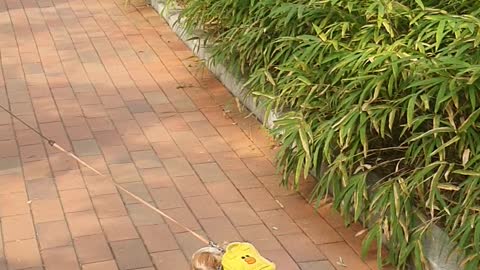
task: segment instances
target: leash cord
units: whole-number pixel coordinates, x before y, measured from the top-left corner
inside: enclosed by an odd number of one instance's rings
[[[146,206],[154,211],[190,233],[201,241],[211,246],[218,246],[213,242],[208,240],[204,237],[187,227],[154,206],[128,190],[116,182],[112,178],[112,183],[119,189]],[[42,138],[47,141],[49,145],[56,148],[60,151],[71,157],[81,164],[86,167],[100,176],[104,176],[102,173],[95,169],[79,158],[72,153],[59,146],[55,141],[50,139],[18,117],[9,110],[0,104],[0,108],[1,108],[14,118],[19,121],[37,134]]]

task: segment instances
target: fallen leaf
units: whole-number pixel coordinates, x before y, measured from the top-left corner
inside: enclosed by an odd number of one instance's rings
[[[347,266],[344,262],[342,258],[343,257],[339,257],[339,261],[336,262],[336,264],[342,266],[343,267],[347,267]]]

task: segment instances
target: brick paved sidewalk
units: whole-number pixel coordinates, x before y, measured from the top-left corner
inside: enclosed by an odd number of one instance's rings
[[[279,177],[275,175],[271,160],[273,156],[272,144],[256,120],[236,111],[235,103],[229,93],[212,75],[198,69],[190,51],[170,30],[165,22],[149,6],[123,7],[123,3],[112,0],[0,0],[0,102],[67,149],[73,151],[108,176],[98,177],[46,144],[34,133],[0,111],[0,269],[60,270],[165,269],[188,269],[188,257],[202,244],[181,229],[167,222],[130,198],[118,193],[110,181],[114,180],[192,228],[216,241],[248,240],[253,242],[265,256],[275,261],[279,270],[374,269],[374,261],[371,257],[364,264],[359,257],[359,239],[353,235],[362,228],[344,228],[338,216],[325,207],[316,212],[300,195],[278,187]],[[347,267],[337,264],[341,259]]]

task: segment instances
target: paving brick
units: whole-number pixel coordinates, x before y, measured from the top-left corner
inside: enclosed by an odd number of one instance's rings
[[[107,242],[105,238],[101,233],[96,235],[92,235],[79,237],[74,239],[74,243],[76,252],[79,260],[81,264],[104,261],[113,259],[113,257]]]
[[[114,146],[106,146],[102,147],[103,155],[104,153],[105,161],[109,164],[118,164],[129,163],[133,162],[128,151],[126,147],[122,145],[118,145]]]
[[[257,176],[265,176],[272,175],[276,174],[276,170],[275,168],[269,160],[263,157],[260,157],[256,158],[244,158],[243,160],[249,169]]]
[[[152,147],[145,136],[142,134],[123,134],[122,137],[124,143],[127,149],[130,151],[150,150]]]
[[[0,125],[0,138],[2,138],[2,140],[13,140],[15,139],[15,135],[13,127],[10,125]],[[18,131],[17,133],[17,140],[18,138]]]
[[[74,248],[71,246],[67,246],[65,247],[60,247],[43,250],[41,253],[44,263],[45,268],[51,270],[59,270],[70,269],[74,270],[76,269],[80,269],[76,256]]]
[[[325,255],[329,260],[331,262],[338,262],[340,257],[346,266],[341,269],[354,269],[365,270],[370,269],[359,257],[349,245],[344,242],[340,242],[338,243],[333,243],[321,245],[317,246]]]
[[[180,150],[173,140],[172,141],[156,142],[151,144],[159,158],[164,159],[175,158],[184,156]]]
[[[160,188],[152,189],[150,192],[159,209],[170,209],[175,208],[182,207],[186,206],[181,196],[176,189],[177,188],[172,187],[168,187],[166,188]]]
[[[61,205],[59,199],[48,199],[46,200],[38,200],[32,201],[31,206],[35,224],[46,222],[56,221],[63,220],[63,213]]]
[[[188,161],[192,164],[198,164],[202,163],[213,162],[214,160],[213,158],[206,150],[201,144],[197,143],[187,147],[180,147]]]
[[[180,250],[171,250],[173,251],[168,251],[160,252],[152,254],[153,261],[155,265],[158,269],[187,269],[189,268],[189,264],[187,260],[183,254]]]
[[[230,147],[224,140],[221,136],[211,136],[209,137],[203,137],[199,138],[200,141],[209,153],[216,153],[227,152],[232,150]]]
[[[0,217],[3,217],[15,215],[25,214],[29,213],[28,199],[25,193],[21,192],[17,193],[6,194],[0,195]]]
[[[98,219],[94,211],[83,211],[85,212],[66,213],[66,218],[73,238],[77,237],[97,234],[102,232]]]
[[[71,236],[66,223],[63,219],[60,221],[56,221],[41,223],[36,225],[36,230],[38,235],[38,239],[41,249],[47,249],[56,247],[67,246],[72,244]]]
[[[124,107],[125,105],[125,104],[122,99],[121,96],[117,95],[109,95],[105,96],[101,96],[100,98],[102,103],[106,109],[117,108]]]
[[[232,120],[227,117],[222,110],[218,109],[214,110],[212,110],[206,111],[207,110],[202,110],[203,113],[212,124],[213,125],[216,127],[221,126],[231,126],[232,124]]]
[[[226,217],[217,217],[213,218],[201,219],[199,221],[211,240],[217,243],[231,242],[238,241],[243,241],[242,237],[240,236],[238,232]]]
[[[72,190],[68,190],[60,191],[60,197],[62,202],[63,208],[66,213],[84,211],[88,210],[93,209],[92,203],[91,203],[89,195],[86,189],[76,189]]]
[[[278,250],[283,248],[266,226],[262,224],[257,225],[253,225],[237,227],[237,229],[242,237],[248,242],[252,243],[257,249],[261,252],[268,250]]]
[[[205,184],[206,187],[209,192],[212,196],[219,204],[226,203],[239,202],[244,201],[243,197],[242,196],[235,187],[230,181],[223,181],[219,182],[210,182]]]
[[[31,180],[26,182],[26,185],[28,196],[30,200],[49,199],[53,199],[58,197],[57,194],[57,190],[53,179],[47,178],[43,178],[45,179],[39,179]]]
[[[194,253],[196,251],[201,248],[205,246],[205,244],[200,241],[194,236],[189,232],[185,232],[181,233],[176,233],[175,236],[177,242],[181,249],[187,257],[188,258],[190,258]],[[200,230],[197,230],[196,233],[203,236],[203,237],[208,238],[204,232]]]
[[[128,216],[123,216],[119,217],[116,217],[99,219],[101,224],[108,241],[115,241],[131,239],[140,238],[136,231],[134,227],[132,222]]]
[[[118,270],[118,268],[115,261],[114,260],[110,260],[110,261],[99,262],[95,263],[85,264],[82,266],[82,270]]]
[[[35,233],[31,216],[28,214],[24,215],[20,215],[7,217],[2,218],[2,224],[3,240],[6,242],[22,240],[30,239],[35,237]]]
[[[241,192],[242,194],[255,211],[262,211],[278,209],[280,208],[280,206],[265,188],[254,188],[250,189],[242,189]]]
[[[315,261],[313,262],[307,262],[299,263],[301,270],[335,270],[335,267],[328,261]]]
[[[152,253],[161,251],[174,250],[179,248],[178,244],[177,244],[176,240],[166,224],[158,224],[154,225],[141,226],[137,228],[147,248],[148,252]]]
[[[104,159],[102,155],[97,155],[95,156],[88,156],[82,157],[82,160],[101,173],[105,175],[105,174],[109,174],[109,171]],[[98,174],[89,169],[84,166],[79,167],[81,168],[82,173],[84,176],[89,175],[96,175]]]
[[[137,203],[139,204],[131,204],[127,205],[128,213],[133,222],[137,227],[139,226],[152,225],[159,224],[163,224],[164,222],[161,216],[153,211],[149,208],[142,204]]]
[[[72,143],[76,154],[77,155],[81,157],[84,156],[88,156],[97,155],[101,154],[100,150],[95,140],[93,139],[88,139],[86,140],[73,141]]]
[[[73,170],[78,169],[79,165],[78,165],[77,161],[72,158],[66,157],[64,153],[52,153],[54,154],[49,154],[49,159],[51,167],[54,172],[69,170]],[[85,157],[81,158],[84,159]]]
[[[194,173],[193,169],[185,158],[172,158],[168,159],[162,159],[162,161],[164,165],[170,176],[180,176],[193,175]]]
[[[17,141],[20,146],[27,145],[38,144],[42,142],[40,137],[34,131],[30,130],[18,130],[20,131],[16,131],[16,137]],[[2,135],[0,130],[0,137],[3,138],[7,138],[10,136],[8,135]],[[13,127],[10,127],[12,132],[13,131]]]
[[[344,227],[344,223],[343,219],[339,213],[330,206],[332,205],[325,205],[316,209],[319,214],[326,220],[328,224],[334,228],[340,228]]]
[[[195,134],[195,135],[199,137],[203,137],[218,136],[218,134],[214,127],[207,121],[196,121],[194,122],[189,122],[188,124]]]
[[[170,209],[164,210],[165,214],[166,214],[181,224],[192,230],[198,230],[201,228],[200,225],[197,220],[193,215],[190,210],[186,207],[182,207],[180,208]],[[167,219],[165,219],[170,228],[172,232],[177,233],[186,231],[185,229],[172,222]]]
[[[80,93],[76,93],[76,97],[78,101],[81,105],[96,105],[100,104],[100,100],[96,93],[92,92],[84,92]]]
[[[107,115],[107,113],[103,107],[104,106],[98,105],[83,105],[82,108],[84,114],[86,118],[91,118],[106,117]]]
[[[300,234],[291,234],[278,236],[278,239],[294,259],[297,262],[306,262],[311,261],[322,260],[326,259],[325,255],[317,249],[317,247],[312,243],[310,239],[303,234],[299,233]]]
[[[136,113],[140,113],[151,112],[153,111],[150,105],[144,100],[134,100],[130,101],[127,101],[125,102],[130,111],[131,112],[135,114]]]
[[[153,168],[163,167],[162,162],[161,164],[160,160],[154,151],[149,150],[147,151],[143,151],[131,152],[131,155],[135,164],[138,168],[144,169]]]
[[[201,196],[186,198],[186,201],[196,217],[199,218],[208,218],[224,216],[223,212],[210,195],[204,195],[202,196]]]
[[[284,209],[289,215],[293,220],[308,218],[316,215],[315,211],[312,206],[308,205],[310,204],[305,203],[305,201],[301,196],[297,195],[292,195],[294,196],[281,197],[277,198],[284,207]]]
[[[83,178],[79,170],[69,170],[65,171],[55,172],[55,178],[54,178],[56,186],[60,191],[64,190],[79,189],[85,188],[85,184],[83,180]]]
[[[151,263],[150,257],[145,248],[141,240],[129,240],[119,241],[111,243],[111,246],[116,258],[119,269],[124,270],[133,269],[152,266],[152,261]]]
[[[190,131],[190,127],[189,126],[180,115],[172,115],[174,116],[166,117],[162,117],[162,123],[166,128],[169,132],[173,132]]]
[[[25,180],[31,180],[41,178],[48,178],[52,177],[52,174],[49,165],[48,161],[45,159],[43,160],[36,161],[25,163],[24,162],[23,167]]]
[[[261,255],[267,258],[275,263],[279,270],[283,269],[287,270],[300,270],[299,266],[298,266],[292,258],[286,251],[282,249],[283,250],[271,250],[263,251]]]
[[[226,170],[225,173],[228,177],[239,190],[253,188],[257,188],[262,187],[262,183],[253,175],[251,171],[246,168],[242,168],[244,169],[230,170]]]
[[[46,159],[46,153],[43,144],[34,144],[32,145],[21,146],[20,148],[20,152],[21,156],[23,162],[29,162],[42,160]]]
[[[146,169],[140,170],[140,173],[143,179],[145,184],[150,188],[156,188],[173,187],[174,185],[170,177],[164,168],[154,168],[152,169]]]
[[[5,256],[8,263],[9,269],[13,270],[30,268],[43,266],[42,264],[36,240],[34,239],[30,239],[26,240],[23,240],[5,243]]]
[[[67,127],[66,128],[67,134],[68,134],[71,140],[80,140],[93,139],[93,135],[89,127],[85,124],[83,125]]]
[[[316,244],[322,244],[343,241],[342,237],[320,216],[313,216],[308,218],[296,220],[297,225],[301,228],[308,237]]]
[[[224,171],[231,170],[243,169],[247,167],[245,165],[242,161],[234,152],[220,152],[218,153],[213,153],[212,155],[218,164]]]
[[[200,112],[198,111],[194,112],[187,112],[181,113],[181,114],[183,118],[187,123],[192,122],[206,120],[205,116]]]
[[[87,119],[87,121],[90,127],[93,132],[100,131],[112,130],[115,128],[113,124],[108,118],[104,117],[101,117],[97,118],[91,118]]]
[[[5,175],[0,175],[0,194],[7,194],[21,192],[25,192],[25,186],[22,175],[16,174],[7,174]]]
[[[158,142],[167,141],[171,140],[171,138],[164,126],[160,123],[157,124],[152,126],[143,127],[143,129],[145,135],[150,142]]]
[[[260,218],[256,214],[250,206],[245,202],[237,202],[233,203],[229,203],[220,205],[224,211],[230,219],[235,226],[243,226],[247,225],[260,224],[261,222]]]
[[[113,164],[109,165],[114,180],[118,183],[124,183],[141,181],[141,179],[135,166],[131,163],[126,163],[122,164]]]
[[[206,163],[202,164],[197,164],[193,165],[194,168],[197,173],[200,177],[202,181],[206,183],[210,182],[225,181],[229,179],[226,176],[220,168],[216,163]]]
[[[150,110],[149,111],[143,112],[134,113],[134,116],[139,126],[144,127],[154,126],[161,123],[160,119],[159,118],[156,113],[155,113]],[[140,128],[140,130],[140,135],[142,132]]]
[[[107,194],[109,195],[104,195],[93,197],[92,200],[96,211],[99,218],[104,218],[124,216],[127,215],[126,209],[122,201],[120,196],[117,194]]]
[[[161,92],[147,92],[149,93],[144,93],[144,95],[147,100],[149,104],[155,105],[160,104],[164,104],[169,103],[169,102],[166,96]]]
[[[11,141],[0,141],[0,149],[2,149],[2,153],[0,154],[0,158],[11,157],[19,156],[17,145],[14,140],[9,140]]]
[[[106,131],[98,131],[94,132],[94,135],[97,142],[100,147],[114,146],[118,146],[123,144],[122,138],[121,138],[120,134],[113,130],[108,130]]]
[[[242,149],[246,149],[246,154],[249,155],[253,154],[258,150],[251,140],[245,134],[240,127],[236,126],[224,126],[222,127],[218,127],[218,131],[229,145],[236,151]],[[249,130],[251,128],[246,128]]]
[[[153,202],[153,200],[147,188],[143,182],[134,182],[130,183],[125,183],[121,185],[123,187],[135,195],[148,202]],[[121,190],[119,190],[120,193],[122,197],[123,202],[126,204],[138,203],[138,200],[134,198],[125,192]]]
[[[203,184],[197,176],[193,175],[188,175],[190,176],[179,176],[173,177],[173,180],[179,191],[184,198],[188,197],[204,195],[207,195],[208,193]]]
[[[300,229],[288,215],[284,210],[271,210],[269,211],[265,211],[257,213],[262,220],[265,224],[272,232],[276,236],[288,234],[300,233],[301,231]]]
[[[290,185],[291,186],[285,186],[281,185],[282,177],[277,175],[270,175],[272,176],[268,176],[258,177],[258,178],[264,185],[267,190],[275,197],[288,196],[293,195],[297,195],[298,192]]]
[[[20,159],[17,157],[14,157],[10,158],[4,158],[0,159],[0,175],[13,174],[20,174],[22,173],[22,169]]]
[[[114,194],[118,193],[114,185],[110,176],[106,176],[88,175],[85,178],[86,185],[90,195],[92,196],[96,196],[110,194]]]

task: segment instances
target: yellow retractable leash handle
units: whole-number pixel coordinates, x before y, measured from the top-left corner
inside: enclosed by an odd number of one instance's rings
[[[225,252],[222,258],[222,264],[223,270],[276,270],[276,265],[272,262],[261,256],[257,249],[253,245],[249,243],[243,242],[233,242],[226,247]]]

